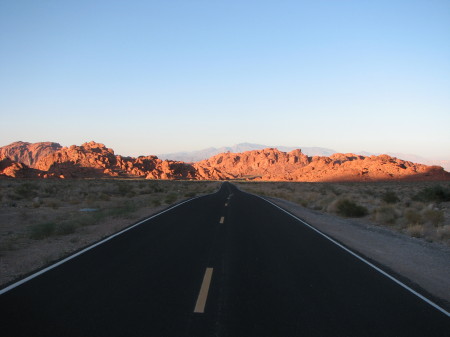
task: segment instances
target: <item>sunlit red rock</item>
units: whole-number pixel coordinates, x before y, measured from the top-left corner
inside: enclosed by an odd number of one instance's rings
[[[329,157],[316,156],[312,157],[307,156],[299,150],[295,150],[288,153],[269,148],[263,150],[249,151],[241,153],[226,153],[220,154],[194,164],[198,172],[202,173],[202,178],[206,180],[205,168],[210,172],[214,170],[221,172],[226,172],[226,179],[250,179],[270,181],[299,181],[308,182],[331,181],[372,181],[400,179],[405,180],[443,180],[450,179],[450,173],[444,171],[442,167],[417,164],[385,155],[367,157],[351,154],[335,154]]]
[[[27,165],[28,167],[35,168],[34,164],[42,158],[61,149],[61,145],[57,143],[50,142],[30,143],[19,141],[10,144],[6,146],[0,147],[0,160],[3,159],[8,158],[14,161]]]
[[[316,156],[312,157],[305,155],[299,149],[286,153],[273,148],[237,153],[223,153],[193,164],[167,160],[162,160],[155,156],[125,157],[117,155],[103,144],[94,142],[85,143],[80,146],[61,147],[55,143],[39,143],[33,144],[17,142],[0,149],[2,156],[0,175],[12,177],[75,178],[115,177],[142,177],[148,179],[179,179],[212,180],[245,179],[272,181],[302,181],[306,182],[335,181],[420,180],[450,180],[450,173],[444,171],[442,167],[417,164],[385,155],[367,157],[359,155],[338,153],[327,157]],[[32,169],[23,162],[16,162],[14,157],[32,163]]]

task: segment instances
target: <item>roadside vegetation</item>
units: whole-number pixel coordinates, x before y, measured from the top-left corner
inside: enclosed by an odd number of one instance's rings
[[[242,182],[237,184],[244,190],[253,193],[292,201],[312,210],[334,214],[343,217],[358,218],[380,226],[384,226],[416,238],[421,238],[430,242],[438,242],[450,245],[450,182],[383,182],[361,183],[306,183],[284,182]]]
[[[40,180],[0,179],[0,284],[7,282],[23,274],[60,258],[70,253],[116,232],[178,201],[213,192],[219,188],[221,182],[197,181],[171,181],[106,179],[66,180],[49,179]]]

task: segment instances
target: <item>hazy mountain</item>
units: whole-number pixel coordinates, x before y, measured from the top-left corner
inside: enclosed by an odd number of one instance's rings
[[[296,149],[301,149],[303,153],[309,156],[329,156],[337,152],[332,149],[317,147],[299,147],[277,146],[272,146],[260,144],[246,143],[241,143],[233,146],[217,148],[212,147],[201,150],[160,154],[156,155],[161,159],[166,159],[187,162],[195,162],[207,159],[220,153],[224,153],[228,152],[235,153],[239,153],[247,151],[261,150],[267,148],[276,148],[281,151],[285,152],[289,152]]]

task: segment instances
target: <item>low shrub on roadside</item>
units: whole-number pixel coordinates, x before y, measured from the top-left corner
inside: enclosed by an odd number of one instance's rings
[[[30,229],[30,235],[29,233],[30,238],[37,240],[39,240],[52,236],[55,232],[56,227],[56,223],[52,222],[45,222],[43,223],[39,223],[31,226]]]
[[[177,194],[175,193],[170,193],[165,197],[164,201],[166,204],[170,204],[174,203],[177,199]]]
[[[420,238],[424,236],[424,226],[422,225],[417,224],[415,225],[409,226],[406,231],[407,231],[408,234],[413,237]]]
[[[413,200],[417,201],[430,202],[445,202],[450,201],[450,190],[443,187],[444,186],[438,185],[434,185],[436,186],[425,188],[414,196]]]
[[[367,208],[363,207],[364,206],[359,205],[352,201],[347,199],[341,199],[337,202],[336,206],[337,212],[340,215],[347,217],[362,217],[368,214],[368,212]]]
[[[439,239],[444,240],[450,240],[450,225],[448,225],[437,229],[437,235]]]
[[[400,200],[395,192],[391,191],[388,191],[384,193],[381,198],[383,201],[389,204],[393,204],[399,202],[397,201],[401,201]]]
[[[419,224],[423,223],[423,219],[421,214],[415,210],[409,209],[407,210],[406,210],[404,214],[404,218],[406,219],[409,224]]]
[[[435,226],[437,226],[442,223],[444,222],[444,212],[440,210],[430,209],[428,209],[423,212],[423,217],[425,221],[430,223]]]
[[[77,227],[76,226],[75,224],[71,222],[66,222],[68,223],[61,223],[56,226],[54,233],[56,235],[66,235],[71,234],[75,232]]]
[[[376,221],[381,223],[384,224],[394,224],[396,221],[398,217],[396,210],[393,207],[389,206],[381,206],[375,210],[374,217]]]

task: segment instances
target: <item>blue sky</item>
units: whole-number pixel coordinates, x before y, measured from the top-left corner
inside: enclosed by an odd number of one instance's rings
[[[297,1],[231,1],[110,1],[0,0],[0,146],[19,140],[32,142],[54,141],[66,146],[92,140],[104,143],[122,155],[139,155],[226,146],[242,142],[292,146],[323,146],[342,152],[400,152],[432,157],[450,158],[450,1],[367,1],[363,0]]]

